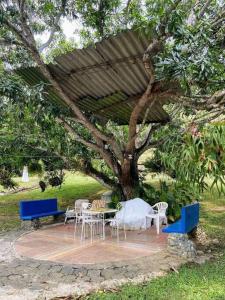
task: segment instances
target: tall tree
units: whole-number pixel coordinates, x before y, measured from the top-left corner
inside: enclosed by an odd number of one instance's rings
[[[191,110],[194,114],[198,111],[205,111],[206,116],[200,120],[194,120],[195,124],[215,118],[223,114],[225,101],[223,55],[224,37],[222,33],[224,28],[224,5],[219,1],[210,2],[173,0],[163,1],[143,1],[139,7],[143,10],[137,11],[137,1],[128,1],[126,7],[119,1],[113,1],[111,6],[107,6],[107,1],[85,1],[85,7],[81,9],[78,1],[41,1],[32,2],[24,0],[17,0],[13,1],[3,0],[0,5],[1,13],[1,45],[7,50],[3,58],[7,57],[9,53],[27,53],[20,59],[23,64],[23,57],[29,57],[31,61],[35,62],[41,72],[51,85],[67,107],[69,113],[60,116],[57,120],[77,141],[99,154],[113,173],[125,199],[133,197],[139,186],[139,177],[137,163],[139,156],[149,148],[162,144],[164,139],[155,133],[164,125],[153,124],[147,127],[138,125],[141,113],[146,109],[150,109],[162,94],[172,102]],[[151,36],[149,44],[143,56],[143,63],[149,79],[145,93],[135,101],[135,105],[130,116],[127,135],[122,143],[118,141],[116,134],[110,133],[95,119],[86,114],[78,106],[76,102],[62,88],[59,81],[44,62],[42,51],[49,46],[60,29],[60,17],[74,15],[75,7],[84,24],[89,24],[90,34],[94,27],[99,34],[98,38],[105,36],[105,32],[113,33],[125,28],[134,27],[145,28]],[[43,46],[37,42],[36,35],[47,29],[50,33],[49,38]],[[77,123],[89,133],[92,137],[82,135],[76,130]],[[117,21],[114,25],[107,23],[111,11],[111,18],[115,17]],[[167,80],[170,86],[166,92],[161,89]],[[173,89],[174,82],[181,87],[181,91],[177,94],[177,89]],[[90,13],[94,8],[99,18]],[[73,121],[69,116],[73,115]],[[173,117],[169,122],[173,122]]]

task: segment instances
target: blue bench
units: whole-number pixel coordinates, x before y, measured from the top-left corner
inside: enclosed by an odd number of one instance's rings
[[[53,198],[55,199],[35,200],[21,201],[20,204],[20,219],[24,221],[29,220],[33,220],[41,218],[41,217],[56,216],[66,213],[64,212],[66,211],[58,210],[57,199]]]
[[[199,207],[200,209],[199,203],[196,203],[182,207],[181,213],[181,217],[179,220],[172,224],[162,230],[162,232],[167,233],[181,233],[183,234],[191,232],[198,224],[199,222]]]

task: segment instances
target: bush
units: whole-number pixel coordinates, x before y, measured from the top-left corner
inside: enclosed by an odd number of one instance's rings
[[[142,190],[141,197],[147,201],[150,205],[154,205],[158,202],[168,202],[168,220],[172,222],[176,220],[180,217],[181,207],[188,204],[192,203],[194,201],[199,200],[199,195],[197,191],[189,188],[188,185],[173,183],[169,185],[164,181],[160,181],[160,186],[159,190],[155,189],[154,187],[148,184],[144,183],[142,186]]]
[[[109,204],[109,208],[111,208],[116,209],[118,205],[118,204],[121,200],[121,196],[119,191],[113,191],[111,198],[111,202]]]

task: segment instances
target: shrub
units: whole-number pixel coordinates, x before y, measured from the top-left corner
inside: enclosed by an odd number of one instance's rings
[[[142,186],[142,192],[141,196],[152,206],[158,202],[168,202],[168,220],[173,221],[177,220],[180,216],[181,207],[188,204],[192,203],[194,201],[199,200],[199,194],[197,190],[191,189],[187,185],[175,183],[173,183],[170,185],[164,181],[160,181],[160,187],[158,190],[149,184],[144,183]]]

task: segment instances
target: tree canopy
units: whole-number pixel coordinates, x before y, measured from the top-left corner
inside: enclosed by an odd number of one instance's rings
[[[205,125],[215,120],[223,122],[225,105],[224,74],[224,4],[220,1],[186,1],[178,0],[156,1],[106,1],[102,0],[90,1],[28,1],[24,0],[0,2],[0,43],[3,68],[7,70],[27,65],[36,64],[43,75],[65,104],[64,108],[58,106],[53,102],[46,102],[43,90],[33,109],[37,109],[40,114],[40,123],[48,106],[52,107],[50,114],[55,123],[51,141],[54,145],[54,135],[60,137],[65,134],[65,148],[74,148],[73,154],[78,151],[75,144],[83,147],[81,156],[88,170],[96,170],[94,160],[89,158],[92,154],[104,160],[106,167],[99,175],[104,182],[110,183],[113,188],[119,188],[125,199],[131,198],[139,190],[140,184],[139,172],[137,162],[141,154],[149,149],[153,149],[166,170],[174,171],[177,178],[201,185],[206,175],[211,173],[214,177],[214,185],[223,179],[224,171],[224,130],[221,124],[217,126]],[[119,127],[109,121],[107,125],[103,125],[92,116],[81,110],[74,99],[64,91],[60,83],[45,62],[50,58],[54,61],[53,50],[59,53],[70,51],[77,44],[73,42],[68,42],[63,30],[63,19],[76,20],[71,23],[80,34],[80,41],[84,45],[96,42],[108,36],[128,29],[145,31],[149,38],[149,43],[143,56],[143,63],[148,80],[145,92],[137,99],[131,113],[128,126]],[[181,87],[179,93],[169,89],[165,92],[168,102],[164,107],[171,116],[166,124],[145,124],[144,118],[142,126],[137,123],[142,112],[151,108],[157,100],[165,83]],[[47,32],[49,38],[41,45],[40,35]],[[1,91],[6,98],[7,87]],[[16,93],[12,98],[19,104]],[[180,169],[176,168],[180,159]],[[158,95],[153,92],[158,90]],[[21,111],[27,111],[22,107]],[[50,122],[47,127],[51,128]]]

